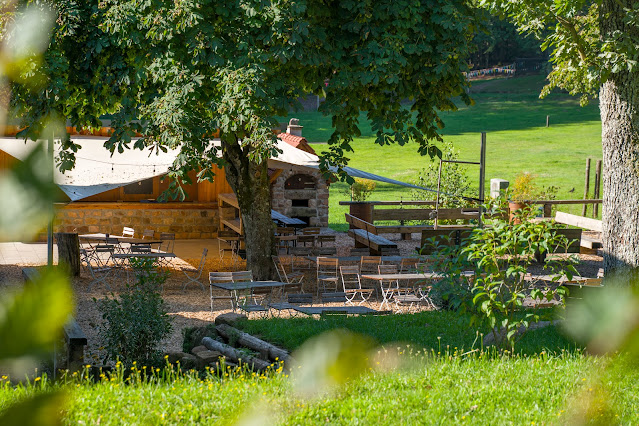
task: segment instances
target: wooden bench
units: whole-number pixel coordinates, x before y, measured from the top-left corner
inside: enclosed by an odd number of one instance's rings
[[[421,255],[427,255],[432,254],[436,251],[431,239],[433,239],[439,246],[444,245],[460,245],[462,241],[470,236],[473,228],[456,226],[440,226],[437,230],[433,229],[423,230],[421,240],[421,246],[417,249]],[[579,253],[582,237],[582,229],[565,229],[552,229],[557,233],[566,237],[571,242],[566,251],[560,250],[557,246],[551,253]],[[546,256],[537,255],[537,260],[540,261]]]
[[[579,216],[562,212],[556,212],[555,222],[590,230],[601,233],[602,231],[602,221],[581,216]],[[589,251],[592,252],[604,247],[603,246],[601,239],[593,236],[585,236],[581,235],[580,246]]]
[[[473,228],[456,225],[457,226],[449,226],[443,225],[435,229],[432,227],[422,230],[420,245],[417,249],[420,254],[425,255],[433,254],[436,250],[436,246],[446,246],[460,245],[462,241],[470,236]]]
[[[355,217],[349,214],[345,214],[346,220],[349,224],[351,228],[348,232],[349,236],[354,237],[356,247],[368,247],[372,255],[381,255],[382,248],[387,249],[398,249],[397,244],[381,236],[377,235],[378,231],[374,225]]]

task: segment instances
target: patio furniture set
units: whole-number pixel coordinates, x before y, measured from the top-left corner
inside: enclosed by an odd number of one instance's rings
[[[421,306],[436,308],[429,295],[431,287],[426,281],[440,278],[442,275],[432,272],[418,272],[428,270],[428,265],[413,257],[397,258],[399,264],[382,263],[382,256],[360,256],[356,265],[340,264],[340,258],[322,257],[300,257],[292,255],[271,256],[280,281],[253,281],[251,271],[229,272],[211,272],[209,275],[211,306],[214,310],[214,301],[220,299],[229,300],[232,309],[265,314],[272,312],[277,315],[282,311],[312,315],[330,313],[339,313],[353,315],[379,313],[364,304],[370,305],[372,294],[381,295],[381,308],[384,312],[414,310]],[[303,278],[313,274],[317,281],[317,294],[303,292]],[[214,295],[213,288],[229,292],[224,296]],[[314,305],[315,301],[319,301],[321,306]]]
[[[144,231],[143,238],[135,238],[135,229],[124,227],[122,235],[113,235],[101,233],[79,235],[82,245],[80,252],[83,267],[88,271],[92,279],[88,287],[88,292],[96,284],[104,282],[106,289],[110,290],[108,278],[117,279],[120,272],[124,272],[128,282],[130,273],[135,272],[135,259],[152,259],[153,263],[159,267],[168,267],[176,256],[173,252],[175,240],[175,235],[171,233],[161,233],[159,238],[155,238],[155,233],[151,231]]]

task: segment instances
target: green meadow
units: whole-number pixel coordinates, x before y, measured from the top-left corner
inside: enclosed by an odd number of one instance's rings
[[[590,182],[594,182],[594,163],[601,158],[601,125],[597,100],[584,107],[579,106],[579,99],[564,93],[553,93],[544,99],[539,99],[539,93],[544,84],[544,77],[539,74],[525,77],[484,81],[475,84],[470,93],[475,105],[468,106],[458,101],[458,111],[441,113],[445,126],[441,132],[443,139],[451,142],[459,152],[459,160],[479,161],[481,131],[487,133],[487,165],[485,187],[488,192],[490,178],[502,178],[512,182],[519,172],[529,172],[536,175],[539,186],[558,186],[558,199],[583,198],[585,162],[587,158],[593,158]],[[432,160],[417,154],[416,144],[378,146],[363,113],[360,122],[362,136],[356,139],[352,145],[354,151],[348,154],[350,166],[412,184],[421,169]],[[328,149],[325,143],[331,132],[330,119],[315,111],[293,113],[304,127],[303,133],[318,153]],[[344,229],[344,214],[348,208],[337,203],[350,198],[342,192],[348,186],[342,182],[331,186],[329,221],[333,228]],[[379,183],[369,200],[412,200],[411,189]],[[477,166],[467,165],[466,170],[469,179],[478,187],[479,171]],[[561,210],[575,212],[582,206],[562,206]],[[549,116],[550,127],[546,127],[546,116]]]

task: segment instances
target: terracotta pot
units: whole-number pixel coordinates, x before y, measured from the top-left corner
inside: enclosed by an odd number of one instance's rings
[[[516,219],[514,214],[516,210],[519,210],[530,207],[530,202],[522,201],[509,201],[509,211],[510,209],[509,221],[514,224],[518,224],[522,222],[518,219]]]

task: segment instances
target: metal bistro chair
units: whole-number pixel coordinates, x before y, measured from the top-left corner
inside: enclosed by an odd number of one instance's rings
[[[413,293],[413,288],[401,288],[400,283],[398,279],[380,280],[380,285],[382,293],[383,300],[379,308],[382,309],[384,304],[388,305],[395,295],[407,294]],[[378,270],[379,274],[397,274],[398,270],[397,265],[388,264],[386,265],[379,265]]]
[[[378,274],[378,267],[382,262],[381,256],[362,256],[360,260],[360,264],[359,268],[360,274]],[[378,296],[377,283],[371,280],[364,280],[363,284],[364,288],[370,288],[375,291],[376,297]]]
[[[331,285],[332,288],[336,293],[339,279],[338,272],[338,258],[317,257],[317,291],[318,295],[322,292],[326,292],[327,285]]]
[[[180,267],[180,268],[186,277],[187,281],[185,283],[183,287],[183,291],[185,291],[188,284],[192,282],[200,285],[203,291],[204,287],[200,280],[205,263],[208,252],[208,248],[204,248],[199,266],[195,268],[191,266],[184,266]]]
[[[351,304],[352,305],[356,296],[360,296],[362,300],[358,304],[360,305],[368,301],[372,295],[373,289],[368,289],[362,288],[360,278],[358,266],[341,266],[340,271],[341,278],[343,285],[344,293],[346,293],[346,303]]]
[[[248,290],[242,304],[240,301],[241,297],[238,297],[238,308],[243,311],[244,311],[249,315],[254,312],[265,315],[270,311],[268,306],[271,301],[273,291],[273,287],[255,287]],[[238,282],[253,281],[252,271],[238,271],[232,273],[233,281]]]
[[[291,271],[290,273],[287,273],[283,260],[284,256],[272,256],[273,261],[279,278],[281,282],[289,283],[301,283],[304,277],[304,273]],[[292,257],[290,260],[291,268],[292,266]]]
[[[155,231],[151,229],[147,229],[143,231],[143,234],[142,239],[155,239]],[[158,247],[153,248],[153,251],[160,251],[161,246],[161,242],[159,243],[154,243],[150,245],[152,246],[156,245]]]
[[[87,291],[91,291],[94,284],[98,284],[104,282],[106,290],[111,290],[107,280],[108,277],[113,268],[104,266],[100,266],[94,267],[92,263],[92,259],[95,259],[90,251],[86,249],[80,249],[81,263],[91,276],[91,280],[87,289]]]
[[[133,253],[151,253],[152,249],[150,244],[138,243],[132,243],[130,246],[130,252]]]
[[[213,308],[214,300],[229,300],[231,303],[231,307],[234,312],[236,310],[235,297],[231,294],[223,296],[213,296],[213,286],[210,284],[214,283],[233,282],[232,272],[210,272],[209,275],[210,290],[210,294],[211,312],[213,312]]]
[[[124,227],[122,232],[122,236],[125,237],[133,238],[135,234],[135,232],[134,228],[128,227]]]
[[[277,311],[278,313],[282,311],[287,310],[292,313],[297,311],[293,308],[301,306],[313,306],[313,295],[310,293],[293,293],[291,294],[286,294],[286,298],[285,301],[278,303],[273,303],[269,304],[269,307]]]
[[[161,233],[160,235],[160,239],[162,242],[160,246],[160,250],[165,252],[168,253],[173,253],[175,244],[175,234],[173,233]]]
[[[317,270],[316,269],[315,261],[311,260],[313,256],[313,247],[302,247],[298,246],[296,247],[292,247],[290,251],[292,258],[292,271],[304,271],[308,272]]]

